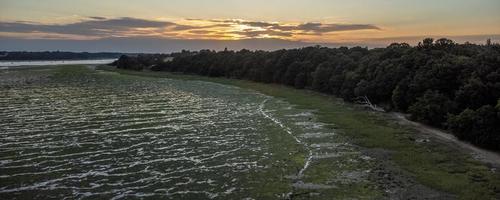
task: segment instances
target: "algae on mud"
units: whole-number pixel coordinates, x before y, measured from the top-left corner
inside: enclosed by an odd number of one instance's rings
[[[293,105],[298,109],[312,110],[318,122],[335,125],[336,132],[344,136],[353,144],[360,146],[364,155],[369,155],[374,158],[369,180],[373,181],[377,189],[383,196],[396,199],[421,198],[448,199],[500,199],[500,175],[497,170],[478,161],[458,147],[452,144],[437,140],[432,140],[422,143],[417,139],[427,137],[411,127],[397,123],[392,116],[368,111],[334,97],[306,90],[300,90],[280,85],[258,83],[249,81],[219,78],[215,78],[159,72],[143,72],[114,69],[107,67],[101,69],[132,75],[206,81],[219,83],[251,89],[270,96],[281,99]],[[310,172],[320,179],[335,170],[331,166],[317,166],[318,171]]]
[[[196,80],[160,79],[144,76],[134,76],[105,71],[95,71],[82,66],[65,66],[52,68],[0,71],[1,82],[0,113],[0,195],[1,199],[18,198],[97,198],[158,197],[176,198],[220,198],[224,199],[245,198],[261,199],[292,198],[312,198],[316,199],[347,198],[374,199],[382,198],[384,193],[368,178],[374,163],[370,158],[361,156],[360,148],[349,143],[347,138],[337,133],[336,124],[317,123],[313,110],[301,108],[282,100],[244,88]],[[312,156],[312,164],[305,169],[304,164]],[[18,77],[7,80],[2,77]]]

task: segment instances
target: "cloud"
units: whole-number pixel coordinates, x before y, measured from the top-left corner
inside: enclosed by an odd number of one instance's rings
[[[312,22],[297,24],[286,24],[275,22],[254,21],[236,20],[224,20],[212,19],[207,21],[221,24],[240,25],[245,25],[250,28],[258,29],[262,29],[259,31],[246,31],[240,32],[246,35],[258,36],[259,35],[254,33],[262,32],[264,34],[279,36],[308,35],[319,35],[327,33],[346,31],[373,30],[381,30],[380,28],[374,25],[368,24],[344,24],[324,23]],[[203,21],[203,19],[189,19],[192,20]]]
[[[209,34],[214,32],[215,31],[203,30],[191,30],[188,32],[195,34]]]
[[[0,29],[2,32],[25,33],[39,33],[58,34],[79,35],[91,37],[108,37],[126,35],[128,32],[141,31],[145,34],[152,30],[158,30],[167,29],[180,30],[189,29],[189,27],[170,22],[157,21],[140,19],[124,17],[125,18],[119,18],[109,19],[98,17],[90,17],[89,20],[74,23],[64,24],[44,24],[21,22],[0,22]]]
[[[307,32],[320,33],[337,32],[342,31],[363,30],[379,30],[381,29],[373,25],[365,24],[332,24],[312,23],[304,23],[306,24],[301,24],[297,26],[297,29],[302,30]]]
[[[129,17],[113,18],[108,18],[96,16],[92,16],[86,18],[79,22],[64,24],[43,24],[31,22],[4,22],[0,21],[0,35],[7,36],[11,36],[17,34],[24,37],[31,34],[34,38],[40,38],[39,36],[44,34],[64,38],[86,38],[90,39],[124,37],[152,37],[186,39],[186,38],[195,39],[226,39],[231,36],[234,39],[268,38],[276,38],[290,40],[302,36],[327,34],[336,32],[347,31],[372,30],[381,30],[377,26],[368,24],[341,24],[312,22],[295,24],[291,24],[276,22],[256,21],[252,21],[237,19],[186,19],[180,22],[175,22],[133,18]]]
[[[246,38],[271,37],[280,37],[285,38],[294,36],[293,35],[293,33],[289,32],[283,32],[271,30],[246,30],[242,31],[238,31],[230,32],[231,34],[235,34],[243,36]]]
[[[260,27],[264,28],[265,27],[269,27],[277,25],[276,23],[263,22],[257,21],[242,21],[244,22],[240,22],[238,23],[242,24],[255,27]]]
[[[107,19],[104,17],[92,16],[88,18],[91,18],[89,19],[99,20],[103,20]]]

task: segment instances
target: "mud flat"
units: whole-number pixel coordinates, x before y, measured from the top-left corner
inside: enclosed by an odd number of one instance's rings
[[[299,108],[284,100],[242,87],[205,81],[135,76],[97,70],[84,66],[65,66],[29,69],[3,70],[0,75],[0,162],[0,199],[65,198],[104,198],[109,199],[138,198],[209,199],[266,199],[309,198],[322,199],[341,198],[384,198],[384,192],[368,177],[375,162],[361,155],[361,149],[337,133],[333,126],[319,122],[313,110]],[[323,137],[306,137],[319,134]]]
[[[337,198],[378,199],[500,199],[500,175],[495,167],[459,145],[430,137],[417,127],[395,120],[393,115],[372,112],[348,103],[334,97],[305,90],[299,90],[278,85],[264,84],[247,81],[184,75],[156,72],[136,72],[110,69],[105,70],[131,75],[188,80],[199,80],[219,83],[251,89],[268,96],[279,99],[290,107],[304,111],[297,113],[286,113],[282,116],[290,118],[303,118],[303,120],[287,123],[286,127],[305,126],[306,131],[296,136],[304,141],[314,153],[311,165],[302,176],[286,176],[295,181],[292,198],[325,198],[329,195]],[[362,187],[342,187],[352,181]],[[296,160],[306,160],[306,151]],[[314,129],[325,127],[330,130],[322,132]],[[346,195],[341,191],[347,191],[350,195]],[[320,157],[313,158],[317,152]],[[298,167],[297,172],[302,168]],[[310,124],[311,119],[314,123]]]

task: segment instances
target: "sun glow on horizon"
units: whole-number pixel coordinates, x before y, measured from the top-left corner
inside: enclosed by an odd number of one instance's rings
[[[87,17],[77,21],[73,21],[69,23],[58,23],[54,24],[33,22],[2,22],[1,27],[0,36],[9,37],[16,37],[28,39],[44,39],[48,38],[57,39],[68,39],[83,40],[119,37],[154,37],[170,39],[238,40],[244,39],[269,38],[296,41],[320,41],[338,38],[339,36],[348,37],[354,34],[368,31],[373,32],[378,32],[382,30],[374,25],[366,24],[328,23],[312,22],[278,22],[254,21],[239,19],[184,19],[168,21],[155,19],[143,19],[126,17],[116,18],[92,17]]]
[[[500,15],[498,11],[500,1],[496,0],[443,0],[438,2],[430,0],[413,1],[409,0],[371,1],[319,0],[314,2],[303,0],[288,0],[285,6],[281,0],[262,0],[246,1],[242,0],[216,1],[209,0],[203,1],[194,0],[172,1],[146,0],[139,2],[124,2],[117,0],[97,1],[99,0],[74,1],[52,0],[39,1],[31,0],[3,0],[0,4],[0,37],[10,39],[79,40],[95,40],[113,38],[148,38],[172,40],[215,40],[276,39],[294,42],[325,43],[361,43],[375,39],[441,36],[500,35]],[[479,9],[482,12],[471,12]]]

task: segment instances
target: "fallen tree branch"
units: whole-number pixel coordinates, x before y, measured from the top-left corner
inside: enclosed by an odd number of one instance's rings
[[[375,111],[381,112],[385,112],[386,111],[382,108],[375,106],[377,105],[372,104],[368,97],[367,96],[363,96],[361,97],[357,97],[355,102],[371,109]]]

